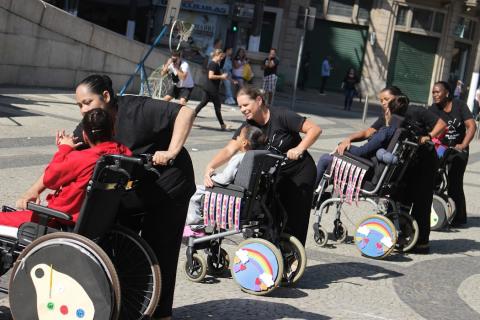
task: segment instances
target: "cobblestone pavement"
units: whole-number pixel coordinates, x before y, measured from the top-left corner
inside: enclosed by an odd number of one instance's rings
[[[210,278],[204,283],[194,283],[187,281],[181,269],[185,260],[184,248],[181,253],[174,308],[174,319],[403,319],[480,319],[480,270],[480,200],[477,195],[480,189],[480,146],[476,140],[471,146],[470,161],[465,178],[465,188],[470,222],[467,228],[431,233],[431,255],[394,254],[383,260],[373,260],[361,257],[353,244],[341,244],[331,240],[326,248],[320,248],[314,243],[312,233],[308,237],[307,248],[308,265],[304,276],[295,288],[279,288],[268,297],[258,297],[242,293],[230,277]],[[13,204],[17,195],[25,190],[41,172],[55,150],[54,143],[55,128],[73,129],[80,117],[70,92],[44,89],[0,88],[0,204]],[[330,151],[340,139],[349,133],[365,126],[361,121],[361,107],[358,103],[350,114],[335,104],[335,96],[322,97],[310,94],[300,95],[295,110],[304,112],[324,129],[324,134],[310,150],[316,160],[321,153]],[[210,105],[199,114],[187,144],[195,166],[196,181],[200,184],[206,162],[231,138],[232,132],[221,132]],[[355,221],[372,211],[367,205],[345,207],[343,220],[352,235]],[[227,124],[236,129],[243,118],[236,108],[224,106],[223,113]],[[0,320],[9,319],[8,297],[0,294]],[[233,237],[225,241],[225,248],[231,253],[241,238]],[[326,214],[323,223],[330,232],[333,224],[333,213]],[[278,95],[276,104],[290,106],[288,95]],[[0,279],[0,286],[7,287],[8,274]],[[377,111],[372,107],[367,123],[371,122]]]

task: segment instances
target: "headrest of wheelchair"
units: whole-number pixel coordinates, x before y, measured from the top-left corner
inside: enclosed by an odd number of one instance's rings
[[[251,150],[247,151],[241,162],[234,180],[234,184],[242,187],[248,189],[254,169],[263,169],[260,167],[265,158],[274,159],[266,156],[270,152],[267,150]]]
[[[392,114],[391,116],[390,123],[391,126],[396,126],[394,127],[400,128],[403,123],[405,119],[405,117],[400,116],[396,114]]]
[[[387,164],[394,164],[398,163],[398,157],[382,148],[380,149],[378,149],[376,153],[376,157],[379,161],[384,163]]]

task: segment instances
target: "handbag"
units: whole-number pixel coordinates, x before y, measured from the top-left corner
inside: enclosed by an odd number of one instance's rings
[[[254,77],[254,74],[251,67],[249,63],[248,63],[243,66],[243,72],[242,76],[244,80],[248,82],[249,81]]]

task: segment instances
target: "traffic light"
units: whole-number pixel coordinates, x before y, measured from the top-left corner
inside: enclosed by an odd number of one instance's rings
[[[231,31],[233,32],[237,32],[238,30],[238,24],[235,22],[232,23]]]

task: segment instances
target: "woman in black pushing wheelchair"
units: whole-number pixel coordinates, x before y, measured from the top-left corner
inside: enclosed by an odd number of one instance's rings
[[[194,118],[193,111],[179,104],[138,96],[116,96],[112,87],[112,80],[106,75],[91,75],[80,82],[76,89],[76,100],[82,114],[98,107],[107,111],[114,117],[115,140],[128,146],[135,155],[147,153],[153,155],[153,163],[161,176],[139,185],[136,191],[146,212],[142,222],[142,237],[149,243],[160,262],[162,295],[152,319],[171,319],[177,263],[188,206],[189,200],[195,191],[193,168],[189,154],[183,146],[189,134]],[[31,189],[26,198],[31,200],[38,198],[38,189]],[[81,140],[81,123],[73,134]],[[40,180],[36,185],[42,185]],[[157,231],[162,227],[162,232]]]
[[[263,90],[246,87],[242,87],[237,94],[237,100],[245,119],[244,124],[236,131],[231,140],[224,148],[219,151],[206,167],[204,179],[205,186],[209,187],[213,186],[212,176],[217,168],[233,157],[240,150],[235,140],[245,125],[252,125],[261,129],[267,137],[270,147],[286,154],[290,161],[282,168],[280,179],[277,189],[284,208],[287,212],[288,218],[285,231],[294,236],[304,245],[308,228],[309,216],[316,174],[315,163],[307,150],[316,140],[321,133],[320,127],[303,117],[289,110],[278,108],[268,108],[265,103]],[[305,134],[302,140],[300,133]]]
[[[447,82],[439,81],[434,84],[432,91],[433,104],[429,109],[436,114],[447,123],[446,133],[439,139],[442,146],[456,149],[458,152],[451,154],[446,160],[449,166],[448,177],[448,195],[454,200],[456,208],[456,214],[451,224],[453,226],[460,226],[467,223],[466,202],[463,187],[463,178],[468,161],[469,151],[469,145],[475,135],[476,129],[476,124],[472,114],[468,107],[464,102],[452,98],[451,88]]]

